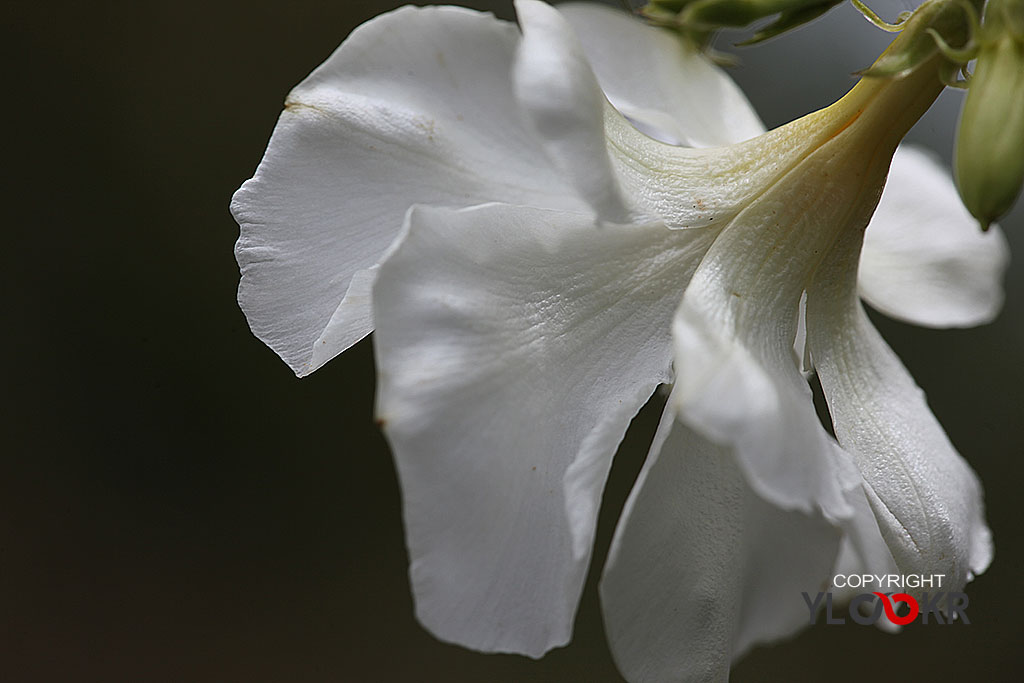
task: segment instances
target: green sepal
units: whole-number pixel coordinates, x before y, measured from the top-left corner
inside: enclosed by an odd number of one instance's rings
[[[904,23],[912,13],[904,12],[899,15],[896,22],[890,23],[885,21],[872,9],[860,0],[851,0],[854,7],[870,23],[884,31],[893,33],[901,31]]]
[[[970,13],[964,3],[953,0],[932,0],[925,3],[905,22],[898,48],[895,44],[866,69],[855,73],[863,77],[890,78],[903,77],[934,56],[941,50],[932,30],[952,49],[961,49],[967,45],[970,39]]]

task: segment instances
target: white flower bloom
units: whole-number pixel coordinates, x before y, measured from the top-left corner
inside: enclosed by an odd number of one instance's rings
[[[231,207],[242,228],[236,254],[243,273],[238,297],[253,329],[298,375],[307,375],[377,327],[378,411],[398,464],[418,617],[439,638],[477,649],[535,656],[567,642],[590,557],[599,500],[613,455],[632,418],[661,383],[677,382],[654,444],[618,527],[601,587],[606,620],[615,660],[630,680],[701,680],[725,677],[731,660],[755,643],[788,634],[808,622],[800,590],[819,590],[836,567],[946,574],[959,587],[987,566],[992,552],[977,479],[946,438],[909,375],[867,320],[856,292],[890,315],[932,326],[972,325],[992,319],[999,307],[1007,247],[997,228],[982,236],[958,202],[948,175],[926,154],[908,149],[896,153],[887,190],[863,239],[898,141],[942,87],[925,67],[900,80],[862,82],[839,104],[766,134],[740,91],[722,72],[672,37],[605,8],[518,0],[521,29],[484,14],[453,7],[403,8],[365,24],[291,93],[257,174],[238,191]],[[831,410],[836,437],[819,424],[794,346],[798,338],[817,371]]]

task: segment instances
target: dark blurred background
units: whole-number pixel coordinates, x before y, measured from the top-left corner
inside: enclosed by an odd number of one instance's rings
[[[227,210],[230,194],[256,167],[288,90],[328,55],[354,26],[399,4],[388,0],[10,4],[6,9],[7,112],[19,122],[8,128],[5,268],[5,455],[0,487],[0,681],[620,681],[605,644],[595,586],[613,526],[657,420],[658,407],[641,412],[616,461],[602,516],[598,546],[572,644],[536,662],[515,656],[484,656],[437,642],[415,623],[407,581],[399,495],[389,452],[372,419],[374,368],[368,339],[302,382],[251,334],[234,300],[238,274],[231,250],[238,231]],[[984,481],[997,550],[992,568],[971,586],[970,626],[911,628],[897,638],[868,627],[813,628],[789,643],[756,650],[735,669],[734,681],[1017,680],[1021,656],[1021,480],[1024,449],[1024,268],[1017,262],[1008,277],[1006,310],[994,324],[975,330],[929,331],[875,318],[928,395],[935,413]],[[734,73],[770,127],[830,103],[852,85],[851,72],[870,63],[890,39],[843,5],[812,26],[759,48],[739,50],[745,65]],[[949,159],[962,93],[949,90],[910,135]],[[1002,222],[1019,261],[1024,260],[1024,207]],[[511,2],[469,2],[511,19]],[[889,19],[904,7],[875,4]]]

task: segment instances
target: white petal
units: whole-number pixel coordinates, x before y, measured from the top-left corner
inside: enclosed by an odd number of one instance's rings
[[[239,300],[254,332],[277,352],[297,374],[304,375],[330,358],[321,357],[312,365],[314,345],[336,354],[371,330],[367,305],[350,305],[346,324],[326,329],[352,283],[354,273],[373,267],[400,231],[405,212],[414,202],[463,207],[489,201],[508,201],[555,208],[583,208],[522,122],[514,97],[510,74],[519,36],[515,26],[487,15],[451,7],[418,8],[405,7],[360,26],[336,52],[290,94],[256,175],[237,191],[231,208],[242,229],[235,251],[242,271]]]
[[[823,110],[749,140],[724,147],[697,149],[669,145],[645,135],[608,104],[605,108],[605,130],[607,148],[620,187],[638,212],[661,218],[673,229],[726,224],[761,196],[767,186],[792,171],[833,137],[840,122],[836,120],[837,111]]]
[[[694,147],[721,146],[745,140],[764,133],[764,127],[743,93],[726,73],[671,31],[649,26],[620,11],[588,3],[568,3],[557,8],[572,26],[606,96],[617,109],[632,120],[651,127],[681,144]]]
[[[604,118],[605,98],[570,26],[554,7],[538,0],[517,0],[514,6],[524,35],[517,54],[514,73],[517,95],[524,111],[543,140],[550,157],[602,219],[609,221],[627,220],[628,212],[612,170],[605,147]]]
[[[620,520],[600,588],[609,640],[618,666],[629,681],[726,681],[730,662],[754,644],[783,637],[810,623],[810,612],[800,592],[808,592],[812,600],[828,583],[839,546],[839,531],[819,517],[778,509],[755,494],[745,482],[730,451],[712,444],[673,419],[671,402],[663,416],[657,437]]]
[[[600,494],[615,449],[633,416],[659,384],[668,380],[671,351],[669,321],[679,293],[713,235],[710,231],[669,231],[663,225],[595,226],[592,215],[493,205],[458,211],[416,207],[410,212],[408,230],[381,267],[374,290],[375,342],[379,368],[378,412],[395,455],[403,493],[413,588],[420,620],[439,638],[482,650],[538,655],[569,640],[574,612],[588,564]]]
[[[809,379],[813,373],[813,359],[811,358],[809,349],[806,343],[806,295],[804,294],[800,299],[793,353],[795,361],[805,379]]]
[[[859,235],[849,235],[822,265],[821,275],[808,292],[808,339],[840,444],[852,455],[866,483],[867,496],[892,555],[902,573],[945,574],[948,590],[959,591],[971,577],[987,568],[992,556],[991,536],[984,522],[981,486],[975,474],[955,450],[926,404],[925,396],[871,324],[854,293]]]
[[[820,425],[815,412],[810,390],[794,362],[790,343],[787,356],[778,356],[773,360],[759,358],[750,339],[741,339],[722,333],[720,322],[695,306],[688,292],[673,325],[676,349],[677,409],[684,422],[715,443],[732,448],[751,485],[759,494],[780,507],[810,512],[820,507],[836,520],[852,514],[843,492],[852,481],[835,443]]]
[[[887,185],[876,213],[867,230],[860,265],[859,283],[861,294],[873,307],[891,316],[914,323],[935,327],[965,327],[989,322],[999,313],[1003,300],[1003,277],[1010,258],[1007,243],[997,225],[984,234],[961,203],[948,171],[928,152],[902,145],[894,157]]]
[[[818,420],[809,387],[800,372],[793,351],[797,335],[801,296],[824,255],[836,238],[836,231],[853,230],[866,223],[872,207],[870,189],[885,176],[884,156],[863,153],[841,135],[823,145],[768,188],[723,230],[689,284],[675,321],[677,391],[675,395],[682,420],[705,437],[735,449],[737,459],[755,491],[780,507],[808,512],[821,508],[835,521],[853,514],[843,492],[858,479]]]
[[[842,524],[844,533],[839,554],[833,574],[854,575],[888,575],[898,573],[898,568],[881,534],[876,518],[868,500],[865,488],[861,485],[848,492],[847,497],[854,509],[854,514]],[[850,587],[845,580],[843,586],[830,588],[837,603],[845,602],[866,591],[861,587]],[[887,621],[890,626],[896,626]]]
[[[335,311],[322,334],[315,342],[309,365],[308,372],[312,372],[366,336],[373,328],[371,293],[379,266],[375,265],[371,268],[354,273],[347,291],[341,303]]]

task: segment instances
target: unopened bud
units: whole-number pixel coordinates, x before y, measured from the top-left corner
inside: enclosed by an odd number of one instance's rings
[[[823,6],[827,9],[837,4],[843,0],[694,0],[683,9],[682,16],[687,23],[711,28],[724,27],[743,27],[756,20],[777,14],[800,12],[812,7]]]
[[[984,228],[1009,210],[1020,192],[1024,177],[1024,0],[989,0],[980,37],[977,60],[961,116],[956,146],[955,163],[958,188],[965,205]]]
[[[844,0],[652,0],[643,8],[642,13],[657,23],[668,25],[699,35],[709,33],[722,28],[740,28],[765,17],[779,15],[774,22],[760,29],[748,43],[758,42],[811,21]]]

